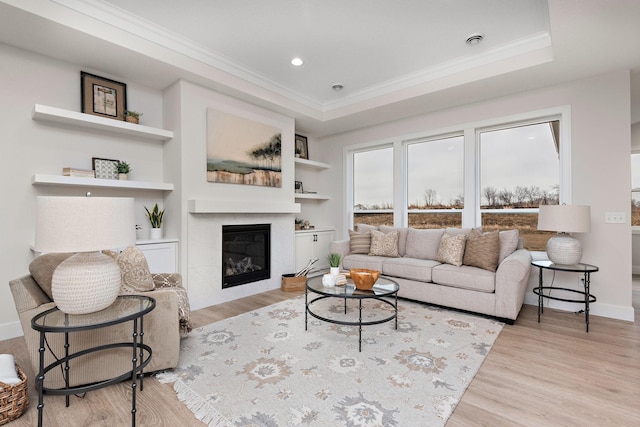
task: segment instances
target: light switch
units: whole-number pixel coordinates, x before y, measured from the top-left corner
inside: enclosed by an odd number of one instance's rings
[[[605,212],[605,223],[615,223],[624,224],[626,221],[624,212]]]

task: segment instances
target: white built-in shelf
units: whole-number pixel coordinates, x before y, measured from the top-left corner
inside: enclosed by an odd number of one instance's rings
[[[90,187],[115,188],[148,190],[171,191],[174,189],[174,185],[170,183],[164,183],[124,180],[117,180],[77,177],[73,177],[58,175],[36,174],[32,176],[32,185],[48,185],[67,186]]]
[[[329,200],[331,197],[329,195],[313,193],[296,193],[295,196],[296,199],[303,199],[322,200]]]
[[[77,112],[39,104],[35,104],[32,113],[32,120],[44,121],[87,128],[121,134],[144,138],[157,141],[167,141],[175,137],[172,131],[135,124],[124,121],[115,120],[98,116]]]
[[[303,166],[311,168],[320,169],[327,169],[331,168],[331,165],[321,162],[304,159],[298,158],[294,158],[295,164],[298,166]]]
[[[257,202],[253,200],[248,201],[236,200],[230,200],[226,201],[220,200],[199,199],[197,200],[188,200],[188,212],[195,214],[220,213],[279,213],[283,214],[290,213],[300,213],[301,207],[299,203],[294,203],[271,201],[265,201],[261,200]]]

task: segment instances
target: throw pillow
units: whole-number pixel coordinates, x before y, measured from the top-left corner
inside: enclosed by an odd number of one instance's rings
[[[34,280],[51,301],[53,300],[51,288],[52,277],[54,272],[58,265],[71,256],[74,253],[47,253],[36,258],[29,264],[29,271]]]
[[[451,264],[455,266],[459,266],[462,265],[463,256],[465,251],[466,234],[459,234],[453,235],[445,232],[441,239],[436,260],[443,263]]]
[[[499,231],[500,243],[500,249],[499,262],[500,264],[503,260],[517,249],[519,242],[519,231],[516,229],[512,230]]]
[[[380,225],[378,230],[386,234],[392,231],[398,231],[398,253],[400,257],[404,256],[406,252],[406,243],[408,232],[408,227],[393,227],[384,225]]]
[[[398,231],[393,231],[386,234],[375,230],[371,230],[371,246],[369,255],[375,256],[398,257]]]
[[[369,231],[359,233],[349,229],[350,243],[350,253],[355,254],[367,254],[370,252],[371,240],[371,235]]]
[[[495,272],[497,269],[500,251],[500,240],[498,231],[492,232],[481,233],[473,229],[467,238],[463,261],[463,265],[473,266]]]
[[[138,248],[134,246],[130,246],[116,256],[116,260],[120,268],[122,277],[122,284],[121,293],[132,293],[150,291],[155,288],[150,270],[146,259],[142,251]]]

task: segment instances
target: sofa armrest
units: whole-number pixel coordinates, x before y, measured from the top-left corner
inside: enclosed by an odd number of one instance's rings
[[[340,266],[341,270],[344,256],[350,254],[350,239],[343,240],[331,241],[329,249],[329,253],[336,253],[340,254],[341,259]]]
[[[20,314],[26,311],[39,307],[44,304],[51,303],[49,298],[35,281],[30,274],[10,281],[10,289],[12,293],[17,313]]]
[[[496,300],[496,316],[515,320],[523,304],[530,272],[531,270],[531,255],[529,251],[525,249],[518,249],[503,260],[500,264],[496,272],[496,282],[495,286]]]

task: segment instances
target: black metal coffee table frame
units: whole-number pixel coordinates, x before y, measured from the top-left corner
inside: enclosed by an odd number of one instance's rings
[[[389,322],[395,318],[395,328],[397,331],[397,315],[398,315],[397,294],[400,286],[394,281],[385,277],[380,277],[374,286],[372,290],[362,290],[356,289],[350,278],[346,286],[324,287],[322,284],[322,275],[307,279],[305,293],[305,331],[307,330],[308,318],[308,314],[320,320],[328,323],[351,326],[358,326],[359,336],[359,352],[361,352],[362,346],[362,326],[373,325]],[[311,309],[312,305],[317,302],[329,298],[340,298],[344,299],[344,313],[347,314],[347,299],[358,299],[358,321],[348,321],[336,319],[332,319],[318,314]],[[392,314],[387,317],[375,320],[367,321],[362,321],[362,301],[368,299],[373,299],[385,303],[394,309]],[[309,292],[320,295],[320,296],[309,301]],[[390,297],[393,299],[385,299]]]

